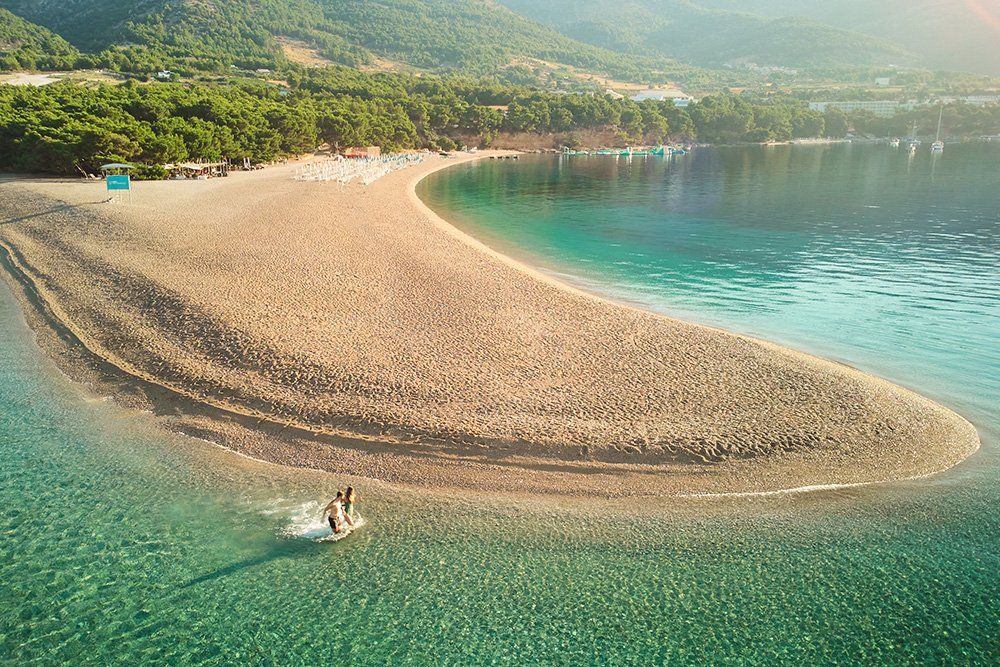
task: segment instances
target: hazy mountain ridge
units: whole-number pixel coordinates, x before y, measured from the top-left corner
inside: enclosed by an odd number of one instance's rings
[[[929,67],[1000,75],[1000,4],[994,0],[878,0],[826,0],[820,3],[813,0],[697,0],[700,5],[717,9],[748,11],[773,17],[801,16],[830,25],[890,39],[918,54]]]
[[[31,57],[12,58],[8,47],[2,68],[64,66],[73,51],[56,34],[91,55],[93,65],[146,75],[163,67],[222,72],[233,66],[244,69],[279,68],[288,63],[281,41],[286,37],[313,50],[325,61],[352,66],[372,64],[375,55],[428,71],[457,71],[486,76],[542,60],[634,81],[661,80],[685,70],[676,61],[713,68],[745,64],[809,68],[921,65],[1000,74],[1000,34],[962,3],[937,0],[833,0],[821,4],[810,0],[379,0],[0,0],[0,6],[53,33],[33,32]],[[27,35],[24,23],[6,30]]]
[[[808,67],[863,66],[914,62],[915,57],[900,46],[887,40],[833,27],[803,18],[773,18],[750,13],[707,8],[686,0],[629,0],[621,2],[602,0],[501,0],[505,4],[522,14],[574,37],[603,47],[643,54],[654,53],[698,65],[717,67],[721,65],[750,62],[771,66]]]

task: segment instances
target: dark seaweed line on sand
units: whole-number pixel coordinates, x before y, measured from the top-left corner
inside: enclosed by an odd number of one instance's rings
[[[374,428],[365,420],[349,416],[338,417],[333,427],[343,431],[298,423],[256,410],[244,411],[235,406],[192,395],[169,384],[125,368],[95,351],[56,313],[41,293],[30,271],[30,264],[12,247],[0,241],[0,264],[16,284],[21,298],[41,325],[58,339],[68,354],[95,374],[95,383],[113,396],[138,396],[158,416],[201,416],[220,421],[234,423],[249,431],[273,437],[300,439],[320,445],[331,445],[365,451],[385,453],[384,445],[393,444],[392,450],[401,455],[435,458],[444,455],[484,460],[501,460],[524,453],[563,461],[629,464],[658,464],[675,463],[704,464],[712,461],[679,449],[669,457],[660,452],[654,458],[641,453],[613,450],[593,452],[576,445],[548,446],[543,451],[519,452],[519,447],[530,443],[504,441],[424,431],[411,427],[381,424]],[[199,429],[198,433],[185,433],[210,440],[222,437],[221,433]],[[71,377],[75,376],[73,362],[58,364]]]

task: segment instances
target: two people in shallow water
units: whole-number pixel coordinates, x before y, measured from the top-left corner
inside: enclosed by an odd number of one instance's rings
[[[345,492],[338,491],[335,498],[324,508],[324,520],[329,522],[334,534],[339,534],[344,528],[345,523],[353,528],[355,526],[354,517],[354,512],[355,492],[353,487],[348,486]]]

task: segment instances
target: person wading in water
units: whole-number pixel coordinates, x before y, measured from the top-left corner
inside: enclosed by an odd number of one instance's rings
[[[343,507],[345,514],[351,521],[352,528],[354,525],[353,521],[356,518],[353,510],[356,497],[355,490],[350,485],[345,492]]]
[[[344,507],[345,501],[344,492],[338,491],[335,498],[324,508],[324,519],[328,521],[334,534],[339,534],[342,530],[342,524],[346,521],[352,528],[354,524],[350,516],[346,513]]]

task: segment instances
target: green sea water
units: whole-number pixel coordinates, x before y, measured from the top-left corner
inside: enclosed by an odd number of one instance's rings
[[[565,507],[532,506],[521,499],[487,501],[459,496],[432,499],[388,485],[266,465],[157,428],[151,417],[124,411],[67,380],[39,352],[10,293],[0,285],[0,662],[4,664],[503,664],[992,664],[1000,655],[1000,530],[998,466],[986,364],[934,366],[936,394],[973,413],[987,441],[981,453],[946,474],[907,483],[765,498],[686,501],[664,514],[599,518]],[[498,234],[490,209],[518,205],[519,192],[502,184],[554,167],[550,211],[573,193],[558,184],[576,168],[543,160],[456,169],[429,182],[424,194],[486,240],[524,248],[539,262],[634,300],[642,297],[605,268],[576,273],[575,257],[601,264],[601,253],[549,254],[535,243],[532,230]],[[354,481],[367,524],[341,542],[316,542],[319,509],[334,489]],[[709,160],[701,188],[708,188],[712,169],[721,182],[739,172],[786,168],[749,149]],[[757,327],[734,311],[705,309],[706,318],[731,317],[730,326]],[[997,193],[970,187],[970,192],[996,211]],[[638,177],[605,173],[625,193]],[[699,263],[689,251],[674,287]],[[463,199],[467,182],[481,182],[479,200]],[[584,229],[596,233],[615,221],[601,217]],[[680,170],[672,163],[659,165],[661,178]],[[931,366],[944,351],[911,362]],[[576,240],[570,229],[544,235]],[[965,305],[979,313],[981,292]],[[690,222],[689,241],[697,246],[696,223]],[[812,348],[792,330],[787,340]],[[589,176],[591,190],[605,177]],[[797,186],[785,195],[806,196]]]

